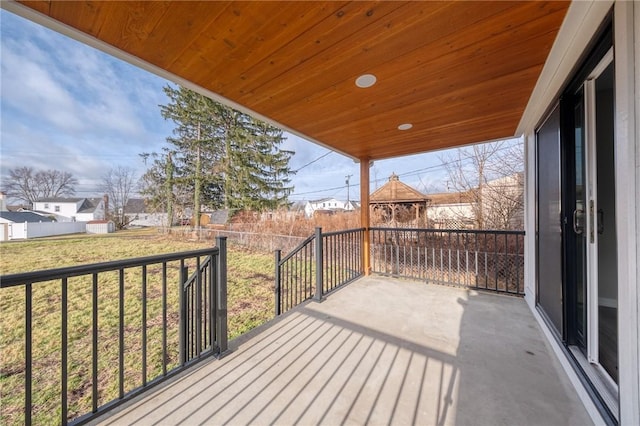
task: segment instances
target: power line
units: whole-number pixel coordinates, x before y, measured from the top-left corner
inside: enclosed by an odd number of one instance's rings
[[[319,190],[309,191],[307,192],[295,193],[294,196],[310,194],[332,191],[341,189],[346,188],[346,185],[342,185],[344,186],[341,186],[330,188],[323,189]],[[359,182],[358,184],[353,184],[359,186]]]
[[[334,152],[335,151],[328,151],[328,152],[313,160],[305,164],[293,172],[296,173],[306,167],[316,162]]]
[[[459,158],[461,159],[456,159],[431,166],[413,170],[398,174],[399,177],[404,177],[416,175],[427,172],[434,172],[440,169],[442,169],[449,165],[457,163],[462,163],[463,161],[467,161],[470,159]],[[294,197],[300,195],[305,195],[325,192],[347,188],[347,185],[323,189],[292,194]],[[513,148],[513,145],[508,145],[495,151],[496,152],[504,151]],[[388,176],[371,181],[375,183],[388,180]],[[307,164],[307,165],[312,163],[329,154],[334,151],[329,151],[329,152]],[[359,187],[360,183],[358,182],[350,185]]]

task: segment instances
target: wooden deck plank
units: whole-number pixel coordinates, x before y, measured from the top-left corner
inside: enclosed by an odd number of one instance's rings
[[[395,280],[373,276],[361,279],[331,294],[321,303],[308,303],[231,343],[232,352],[222,359],[206,362],[158,389],[130,403],[110,417],[101,419],[102,424],[491,424],[591,424],[589,417],[553,354],[549,350],[535,319],[522,299],[403,280]]]

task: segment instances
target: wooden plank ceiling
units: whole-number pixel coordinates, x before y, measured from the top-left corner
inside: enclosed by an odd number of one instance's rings
[[[25,1],[25,5],[167,71],[222,96],[340,152],[359,159],[379,159],[512,136],[568,8],[570,2],[473,2],[357,2],[280,2],[276,1],[200,2]],[[375,74],[378,83],[367,89],[356,87],[355,79],[362,74]],[[402,123],[412,123],[412,129],[402,131],[397,128]]]

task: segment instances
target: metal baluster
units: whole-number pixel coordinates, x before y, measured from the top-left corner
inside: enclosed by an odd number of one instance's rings
[[[142,313],[142,363],[141,369],[142,377],[142,385],[146,387],[147,379],[147,269],[146,265],[142,265],[142,287],[141,291]]]
[[[67,424],[68,410],[67,402],[68,394],[68,315],[68,281],[66,277],[62,278],[61,291],[61,343],[61,377],[62,381],[61,386],[61,424]]]
[[[167,358],[167,262],[162,262],[162,375],[166,377],[167,371],[167,366],[166,362]]]
[[[32,283],[28,282],[25,285],[25,414],[25,425],[30,425],[32,421],[31,417],[32,409],[32,298],[33,294],[32,289]]]
[[[188,273],[184,264],[184,259],[180,259],[180,276],[178,284],[179,298],[179,307],[180,311],[179,318],[179,362],[182,367],[186,361],[186,335],[187,320],[186,315],[187,311],[186,308],[187,298],[184,293],[184,284]]]
[[[275,315],[276,317],[281,314],[280,301],[280,289],[281,285],[280,268],[281,250],[277,249],[275,252],[275,284],[274,288],[275,308]]]
[[[124,269],[120,267],[119,272],[119,358],[118,363],[119,367],[119,371],[118,375],[119,379],[119,392],[118,394],[120,399],[123,397],[124,393],[124,320],[125,309],[124,304],[124,295],[125,291],[124,280]]]
[[[93,272],[92,277],[92,412],[96,412],[98,408],[98,329],[98,274]]]

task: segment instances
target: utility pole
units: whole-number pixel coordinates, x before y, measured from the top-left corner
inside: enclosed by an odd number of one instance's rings
[[[351,174],[346,176],[345,175],[346,180],[345,182],[347,186],[347,200],[345,208],[348,207],[350,200],[349,187],[350,189],[350,179],[353,175]]]

